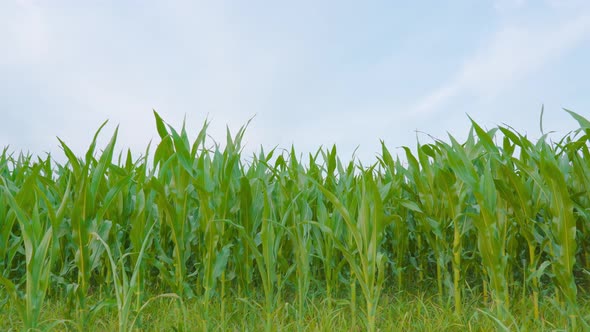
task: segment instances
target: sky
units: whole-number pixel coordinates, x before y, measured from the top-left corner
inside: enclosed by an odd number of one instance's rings
[[[65,160],[56,137],[63,139],[79,156],[85,152],[101,122],[109,120],[98,143],[102,148],[119,125],[118,150],[130,148],[136,155],[142,154],[148,143],[158,144],[153,108],[170,124],[179,129],[184,121],[193,138],[208,118],[210,139],[224,144],[226,125],[234,133],[251,118],[244,140],[244,153],[293,147],[303,155],[336,144],[341,158],[348,161],[353,155],[369,164],[380,153],[380,139],[395,153],[403,154],[398,147],[430,142],[427,134],[444,140],[449,133],[461,139],[469,132],[469,116],[488,129],[505,123],[534,139],[540,137],[539,116],[544,105],[544,130],[563,134],[578,127],[563,107],[590,118],[590,1],[582,0],[315,1],[126,1],[0,0],[0,147]]]

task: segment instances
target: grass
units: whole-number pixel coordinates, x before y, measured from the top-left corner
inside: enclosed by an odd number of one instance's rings
[[[67,160],[65,164],[3,150],[0,158],[0,325],[1,330],[181,330],[289,330],[298,331],[357,330],[589,330],[590,236],[590,121],[568,110],[580,126],[555,143],[544,136],[535,141],[507,127],[484,129],[474,121],[466,142],[459,142],[453,137],[404,149],[405,162],[391,154],[384,142],[375,162],[365,167],[356,160],[345,163],[338,158],[336,147],[321,149],[304,159],[294,151],[261,151],[249,159],[241,153],[246,125],[233,136],[228,129],[225,145],[207,142],[207,122],[191,143],[185,126],[178,130],[168,124],[154,111],[156,128],[161,140],[153,150],[134,160],[131,152],[115,154],[118,128],[104,149],[98,150],[95,143],[105,123],[99,127],[83,157],[76,156],[63,141],[59,141]]]
[[[471,298],[464,303],[464,312],[460,315],[454,314],[453,308],[440,304],[435,288],[433,293],[405,293],[386,294],[381,298],[376,323],[381,331],[484,331],[501,330],[490,308],[482,304],[482,298]],[[320,294],[309,299],[304,312],[301,316],[296,304],[287,299],[296,299],[294,293],[275,308],[272,317],[273,330],[296,331],[300,330],[298,321],[303,315],[303,331],[364,331],[365,327],[358,324],[353,327],[348,304],[341,301],[330,305]],[[265,328],[265,310],[253,301],[263,301],[263,298],[241,299],[236,298],[224,300],[227,312],[223,314],[218,310],[209,310],[206,318],[204,305],[195,299],[185,302],[187,318],[185,324],[192,330],[204,330],[207,326],[210,330],[229,331],[258,331]],[[511,331],[552,331],[565,329],[567,322],[563,320],[560,311],[550,303],[542,303],[542,313],[540,319],[535,319],[531,307],[531,298],[514,299],[512,308],[513,320],[505,327]],[[166,299],[159,299],[147,306],[142,313],[140,323],[135,326],[138,330],[159,331],[171,331],[179,327],[179,318],[184,314],[174,302]],[[118,315],[116,306],[107,306],[90,320],[89,325],[96,331],[116,331],[119,327]],[[41,320],[61,319],[72,315],[71,308],[58,299],[50,298],[44,308]],[[24,326],[14,309],[9,306],[0,313],[0,329],[4,331],[19,330]],[[56,326],[55,330],[75,329],[75,324],[66,321]],[[583,312],[590,312],[590,303],[585,300],[581,305]],[[219,308],[219,303],[213,303],[210,307]],[[358,322],[363,317],[357,317]]]

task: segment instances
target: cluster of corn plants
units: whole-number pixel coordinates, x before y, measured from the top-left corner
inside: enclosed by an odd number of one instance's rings
[[[83,158],[79,157],[60,139],[67,160],[66,164],[3,150],[0,157],[0,303],[16,307],[25,328],[35,329],[57,323],[41,320],[46,296],[69,301],[73,312],[58,323],[85,331],[94,314],[105,307],[116,306],[121,331],[141,325],[140,312],[153,300],[162,296],[174,299],[182,311],[184,300],[199,300],[204,306],[202,329],[213,329],[208,310],[225,315],[227,299],[239,299],[263,310],[266,330],[273,330],[275,313],[284,302],[293,300],[298,330],[305,330],[305,311],[311,300],[324,299],[329,305],[346,302],[353,322],[372,332],[379,328],[380,297],[417,288],[432,290],[441,304],[461,315],[465,297],[482,295],[482,308],[502,325],[512,322],[511,302],[514,297],[530,297],[534,318],[539,318],[541,305],[555,305],[562,310],[564,327],[588,326],[578,307],[578,290],[590,282],[590,121],[570,111],[581,127],[556,143],[543,136],[536,142],[506,126],[484,131],[475,121],[466,142],[460,143],[450,135],[448,142],[440,140],[404,149],[403,159],[394,156],[382,141],[382,154],[367,168],[354,160],[344,164],[337,156],[336,146],[302,158],[292,148],[285,152],[275,149],[248,157],[241,152],[245,126],[233,136],[228,129],[225,145],[207,141],[207,122],[192,143],[184,125],[179,132],[154,112],[157,131],[161,139],[153,153],[134,159],[130,151],[115,156],[116,130],[106,147],[97,153],[96,140],[104,124],[99,128]],[[185,327],[181,316],[177,327]]]

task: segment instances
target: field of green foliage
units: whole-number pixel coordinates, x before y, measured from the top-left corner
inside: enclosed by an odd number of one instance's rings
[[[449,139],[402,149],[400,158],[385,145],[373,164],[363,165],[355,160],[342,163],[334,146],[303,157],[293,149],[243,155],[241,144],[245,126],[221,145],[207,141],[207,122],[192,143],[185,128],[176,131],[154,112],[160,143],[135,160],[130,153],[116,154],[117,130],[104,148],[95,147],[99,129],[84,156],[77,156],[60,140],[67,163],[15,153],[6,148],[0,155],[0,327],[4,330],[105,330],[109,327],[121,331],[167,327],[171,330],[386,330],[405,327],[404,319],[423,319],[416,329],[432,328],[470,330],[487,329],[589,329],[590,240],[590,121],[568,110],[580,127],[557,142],[544,136],[534,141],[506,126],[485,130],[474,122],[466,142]]]

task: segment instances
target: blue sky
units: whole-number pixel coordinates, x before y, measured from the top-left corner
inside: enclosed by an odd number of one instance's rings
[[[294,145],[299,152],[315,151],[319,146],[337,145],[344,160],[358,147],[357,156],[369,163],[380,150],[379,138],[393,148],[404,145],[415,146],[417,130],[443,139],[448,131],[459,138],[466,136],[469,125],[467,113],[486,128],[505,123],[534,138],[539,136],[539,110],[545,105],[544,129],[563,133],[576,128],[576,124],[561,108],[566,108],[590,118],[589,73],[590,69],[590,0],[532,0],[366,1],[299,1],[281,4],[275,1],[70,1],[0,0],[0,146],[10,145],[12,151],[50,152],[59,159],[62,154],[56,136],[64,139],[78,154],[84,152],[100,123],[110,120],[101,142],[108,140],[116,125],[120,125],[119,148],[130,148],[139,154],[157,135],[151,109],[156,109],[170,124],[179,127],[185,115],[188,129],[196,134],[206,117],[212,121],[210,135],[223,143],[226,125],[235,131],[256,114],[245,136],[246,152]],[[429,139],[420,133],[421,142]]]

